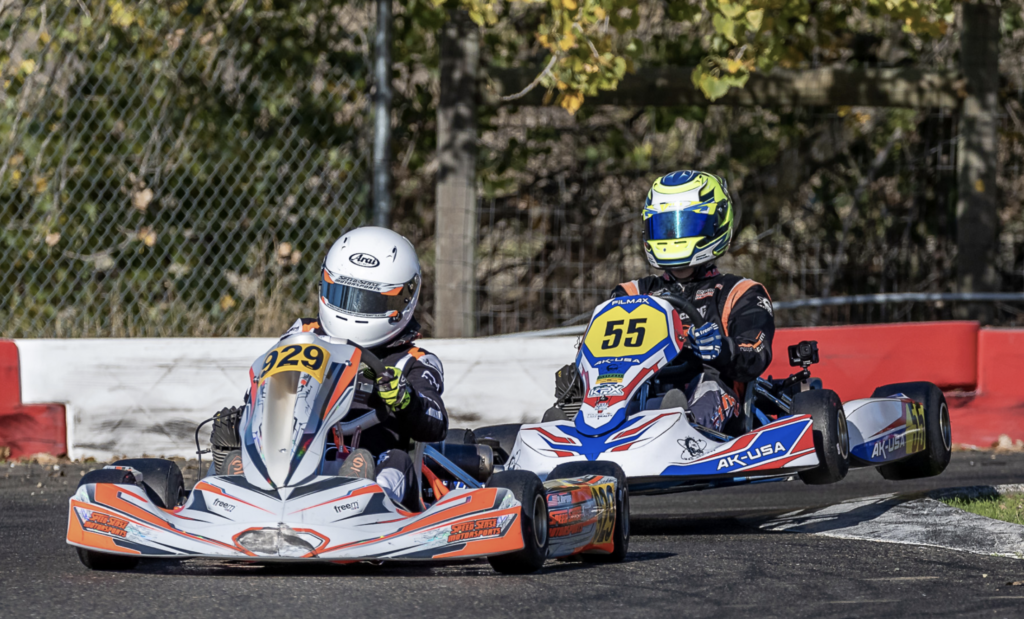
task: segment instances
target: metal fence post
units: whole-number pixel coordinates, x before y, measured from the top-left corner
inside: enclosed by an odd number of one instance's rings
[[[391,0],[377,0],[376,23],[374,46],[374,78],[376,89],[374,100],[373,188],[373,222],[375,226],[390,227],[392,209],[390,179],[391,147],[391,111],[393,94],[391,80],[392,7]]]
[[[996,188],[998,153],[999,24],[1001,7],[977,4],[963,4],[963,26],[960,37],[962,70],[966,83],[966,96],[962,102],[957,161],[957,278],[959,292],[992,292],[999,288],[999,279],[995,269],[998,227]],[[993,314],[991,305],[970,304],[963,307],[962,317],[990,322]]]
[[[440,36],[440,97],[437,114],[438,171],[436,193],[436,222],[435,335],[439,337],[470,337],[474,334],[475,266],[474,254],[477,231],[476,212],[476,165],[477,143],[476,108],[476,84],[479,55],[479,32],[466,11],[451,11]]]

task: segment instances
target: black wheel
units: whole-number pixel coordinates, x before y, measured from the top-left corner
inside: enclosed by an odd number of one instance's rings
[[[544,414],[540,423],[546,423],[554,421],[563,421],[570,420],[569,416],[558,406],[551,406]]]
[[[902,394],[924,406],[925,449],[904,460],[879,466],[878,471],[887,480],[904,480],[934,476],[942,473],[950,461],[952,442],[951,425],[947,403],[941,390],[934,384],[927,382],[909,382],[883,386],[875,390],[871,397],[889,397],[893,395]]]
[[[474,429],[475,441],[484,445],[483,440],[489,440],[496,441],[499,447],[504,451],[506,455],[511,455],[512,449],[514,445],[520,428],[522,424],[501,424]]]
[[[473,430],[461,428],[450,428],[447,432],[444,442],[449,443],[470,445],[475,444],[475,434]]]
[[[847,421],[838,395],[833,391],[825,389],[800,392],[794,395],[791,410],[794,415],[811,414],[813,422],[813,436],[816,453],[820,463],[818,467],[799,473],[800,478],[807,484],[818,485],[835,483],[843,479],[848,472],[850,447]]]
[[[118,555],[99,552],[82,548],[77,548],[77,552],[80,560],[87,568],[100,571],[109,571],[130,570],[135,568],[139,562],[139,558],[132,556]]]
[[[516,499],[522,504],[521,514],[522,520],[521,525],[524,543],[524,548],[518,551],[488,558],[489,563],[496,571],[506,574],[523,574],[535,572],[543,566],[547,555],[548,529],[548,517],[545,488],[537,475],[531,472],[515,470],[496,473],[487,483],[487,487],[511,489]]]
[[[126,459],[117,461],[112,465],[131,467],[142,473],[143,478],[142,482],[150,499],[159,507],[166,509],[173,509],[183,502],[185,495],[183,479],[180,469],[176,463],[167,459],[145,458],[138,459]]]
[[[580,555],[584,561],[604,563],[615,563],[623,561],[627,554],[630,537],[629,506],[629,493],[627,479],[622,469],[615,463],[603,461],[573,462],[558,465],[549,475],[548,479],[563,479],[591,475],[609,476],[616,478],[615,511],[615,520],[612,537],[614,548],[611,553],[597,553]]]

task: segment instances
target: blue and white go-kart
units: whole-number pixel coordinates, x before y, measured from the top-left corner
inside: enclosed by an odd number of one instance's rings
[[[938,475],[949,463],[952,442],[949,413],[943,394],[935,385],[923,381],[879,386],[871,397],[842,403],[835,392],[823,388],[807,368],[818,359],[815,341],[790,347],[790,363],[802,369],[785,380],[760,379],[738,386],[741,412],[720,433],[696,424],[681,391],[671,389],[671,375],[687,370],[685,363],[673,363],[686,344],[689,324],[700,325],[704,320],[691,304],[673,297],[633,296],[611,299],[596,308],[581,343],[575,363],[583,401],[548,410],[542,423],[492,426],[476,429],[472,440],[494,446],[506,469],[522,469],[557,478],[569,463],[596,461],[614,462],[625,472],[631,494],[656,494],[799,478],[809,484],[829,484],[842,480],[850,467],[877,467],[885,479],[906,479]]]

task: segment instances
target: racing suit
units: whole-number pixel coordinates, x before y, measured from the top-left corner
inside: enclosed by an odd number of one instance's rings
[[[406,329],[391,340],[369,350],[383,361],[384,365],[399,368],[408,388],[411,398],[405,407],[388,416],[384,402],[375,391],[363,405],[354,404],[349,416],[356,417],[371,409],[377,410],[385,421],[360,433],[359,448],[368,450],[377,460],[374,477],[384,490],[394,499],[414,511],[419,509],[419,498],[416,494],[413,463],[407,452],[413,441],[436,442],[444,440],[448,426],[448,415],[441,397],[444,388],[442,363],[435,355],[414,346],[412,342],[419,337],[420,326],[414,317]],[[242,408],[228,409],[234,413],[234,426],[228,429],[223,426],[231,421],[231,415],[225,415],[225,422],[215,420],[211,438],[215,453],[240,448],[238,421]],[[315,318],[300,318],[281,337],[286,337],[296,333],[309,332],[322,337],[328,336]],[[329,449],[327,456],[329,461],[334,453]],[[351,444],[351,437],[345,437],[346,444]]]
[[[734,275],[720,273],[714,264],[699,266],[688,281],[678,280],[668,272],[659,276],[651,276],[617,285],[610,297],[637,295],[672,295],[689,301],[707,321],[717,323],[722,334],[721,353],[711,361],[704,362],[689,347],[684,348],[672,365],[687,363],[691,370],[673,378],[673,385],[681,389],[698,424],[719,431],[732,418],[740,414],[743,385],[753,380],[766,370],[772,359],[772,345],[775,329],[772,303],[766,288],[760,283]],[[689,319],[681,315],[685,324]]]

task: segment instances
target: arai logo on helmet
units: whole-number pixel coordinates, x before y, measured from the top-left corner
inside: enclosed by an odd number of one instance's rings
[[[378,267],[380,263],[376,257],[365,253],[356,253],[349,257],[350,262],[359,266],[370,268]]]

